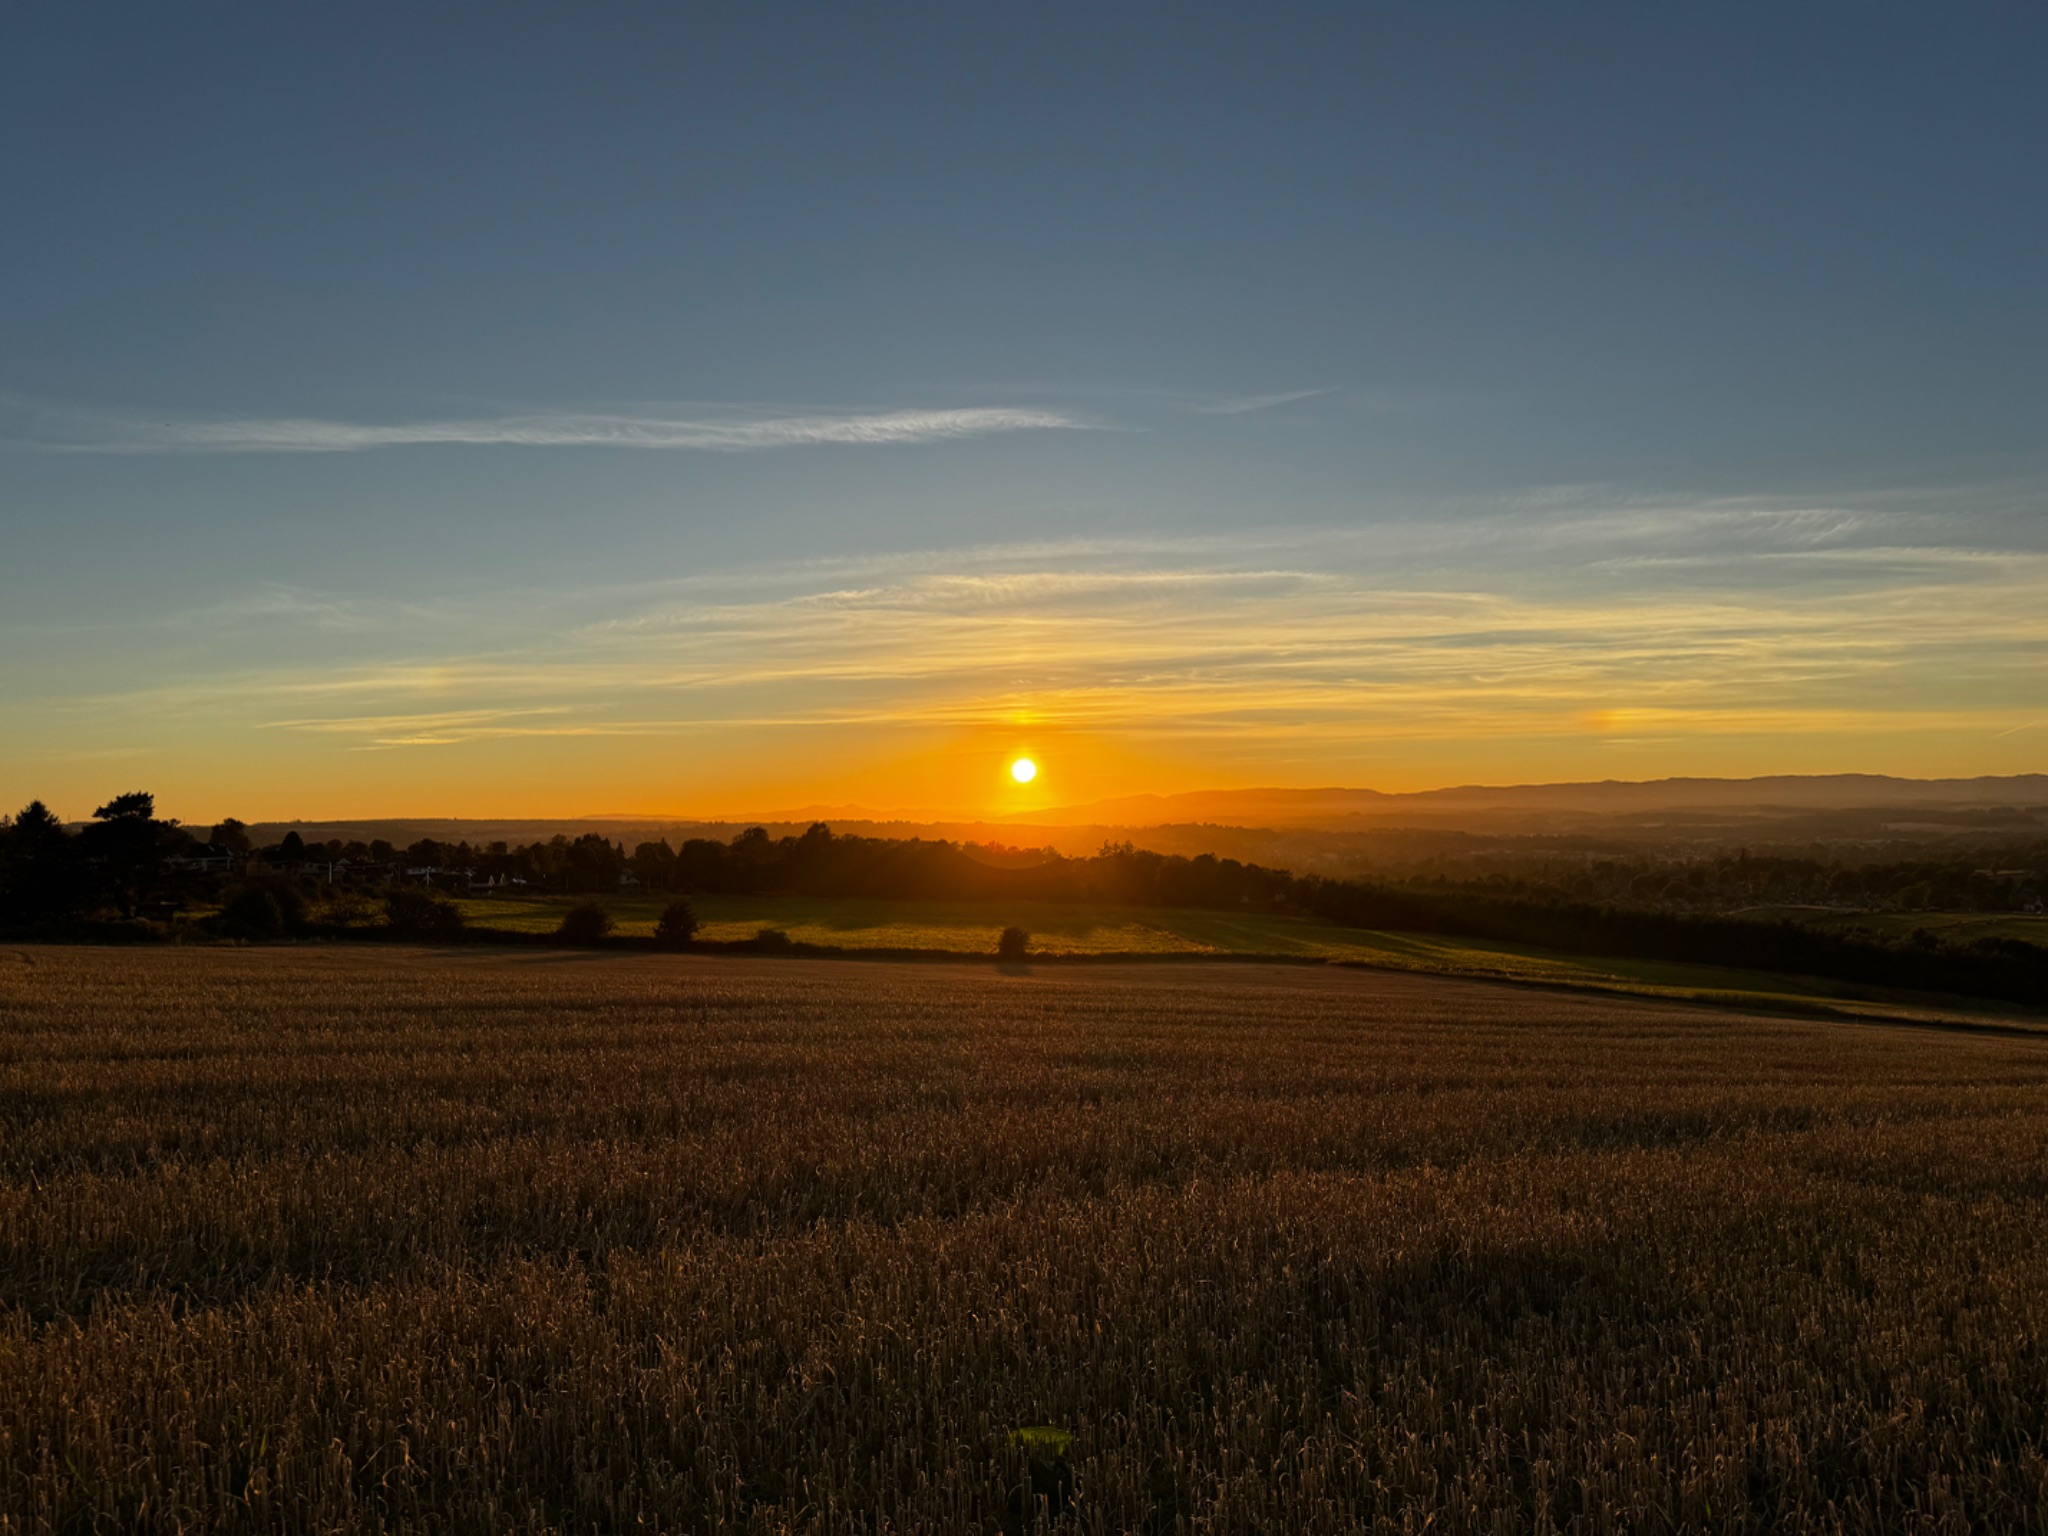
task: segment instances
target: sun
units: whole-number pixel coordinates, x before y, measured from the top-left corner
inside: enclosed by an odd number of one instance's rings
[[[1028,757],[1021,757],[1010,763],[1009,772],[1014,781],[1021,785],[1031,783],[1037,775],[1038,769],[1034,761]]]

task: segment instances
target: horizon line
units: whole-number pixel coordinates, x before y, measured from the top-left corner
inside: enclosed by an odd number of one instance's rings
[[[1792,782],[1809,784],[1842,780],[1916,786],[1958,786],[2039,781],[2048,791],[2048,771],[1921,777],[1857,770],[1823,773],[1784,773],[1741,776],[1672,775],[1651,779],[1609,779],[1498,783],[1465,782],[1412,790],[1382,790],[1370,787],[1328,784],[1304,786],[1264,785],[1166,792],[1141,792],[1019,811],[990,812],[930,807],[875,807],[856,804],[796,806],[770,812],[596,811],[562,815],[508,814],[351,814],[255,818],[247,825],[309,825],[360,822],[607,822],[627,824],[691,823],[709,825],[793,824],[833,817],[858,821],[912,825],[957,824],[1043,826],[1039,818],[1134,802],[1168,802],[1213,796],[1300,795],[1368,795],[1390,801],[1471,792],[1511,793],[1520,791],[1658,787],[1680,785],[1741,785]]]

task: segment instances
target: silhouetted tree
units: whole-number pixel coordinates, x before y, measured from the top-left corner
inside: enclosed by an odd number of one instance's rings
[[[94,811],[94,817],[104,822],[130,824],[146,824],[154,819],[154,798],[152,793],[139,791],[120,794]]]
[[[595,834],[584,834],[564,849],[566,884],[568,890],[595,892],[616,891],[620,884],[620,874],[627,862],[622,850],[606,839]]]
[[[225,818],[212,829],[209,839],[210,845],[237,856],[245,855],[252,851],[253,845],[247,831],[246,824],[234,818]]]
[[[270,876],[245,882],[229,894],[220,914],[220,925],[232,936],[256,939],[276,938],[304,929],[308,914],[306,899],[295,882],[286,877]]]
[[[672,889],[677,863],[676,855],[665,840],[639,843],[630,861],[635,874],[643,886],[653,890]]]
[[[603,906],[595,902],[585,902],[574,907],[565,913],[557,930],[557,936],[565,942],[582,946],[597,946],[610,934],[614,925],[612,917]]]
[[[84,852],[99,868],[107,897],[117,905],[124,918],[132,918],[159,872],[166,835],[175,825],[155,819],[153,795],[145,791],[121,794],[95,810],[93,823],[80,834]]]
[[[6,839],[9,851],[13,857],[30,861],[50,855],[63,853],[68,837],[60,819],[40,800],[33,800],[16,815],[7,829]]]
[[[0,840],[0,911],[10,922],[33,922],[67,916],[76,910],[83,899],[84,887],[74,839],[67,833],[60,819],[40,800],[33,800],[16,815]]]
[[[402,886],[391,891],[386,899],[387,925],[394,934],[410,938],[443,941],[459,937],[464,927],[463,915],[455,905],[422,888]]]
[[[999,938],[997,953],[1001,961],[1019,964],[1027,958],[1030,938],[1027,930],[1015,925],[1004,928]]]
[[[654,936],[658,945],[666,949],[680,949],[693,939],[699,928],[699,921],[692,905],[686,898],[677,898],[665,907],[655,927]]]

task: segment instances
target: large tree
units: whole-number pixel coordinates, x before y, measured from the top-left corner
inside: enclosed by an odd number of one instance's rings
[[[0,838],[0,910],[10,922],[34,922],[65,916],[76,909],[82,892],[74,839],[68,835],[60,818],[40,800],[33,800],[14,817]]]
[[[124,918],[132,918],[160,872],[164,850],[176,823],[160,821],[155,817],[154,798],[150,792],[137,791],[119,795],[95,810],[94,821],[81,835],[84,850],[102,879],[104,895],[119,908]]]

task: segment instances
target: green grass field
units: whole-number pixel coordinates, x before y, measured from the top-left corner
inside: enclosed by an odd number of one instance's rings
[[[1575,956],[1528,946],[1453,937],[1353,929],[1287,914],[1134,907],[817,897],[701,895],[691,898],[707,941],[741,941],[771,927],[804,944],[854,951],[924,951],[992,956],[1002,928],[1013,923],[1031,932],[1033,953],[1045,956],[1255,956],[1340,962],[1428,973],[1592,988],[1744,1006],[1822,1005],[1879,1013],[1959,1012],[1942,1001],[1821,979],[1678,962]],[[509,899],[466,899],[460,903],[467,921],[475,928],[529,934],[553,933],[568,909],[592,897],[545,896]],[[602,897],[623,935],[648,935],[668,898],[663,894]],[[2004,1017],[2018,1012],[1975,1003],[1963,1006],[1973,1015]]]
[[[1238,919],[1229,915],[1113,906],[1080,907],[1030,903],[983,904],[967,902],[814,897],[697,895],[690,898],[702,925],[699,938],[716,941],[746,940],[763,928],[778,928],[800,943],[857,950],[921,950],[993,954],[1001,929],[1015,923],[1031,931],[1035,950],[1048,954],[1294,952],[1285,937],[1273,937],[1274,949],[1262,947],[1279,919]],[[505,900],[468,899],[459,903],[471,926],[527,933],[552,933],[568,908],[592,898],[563,896]],[[668,896],[621,895],[602,898],[623,935],[650,935]]]

